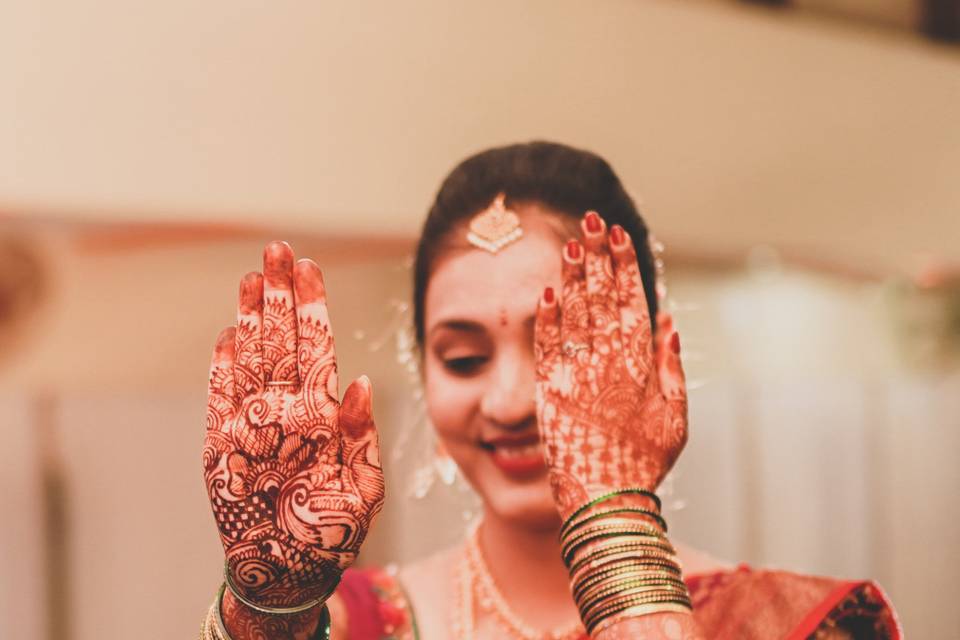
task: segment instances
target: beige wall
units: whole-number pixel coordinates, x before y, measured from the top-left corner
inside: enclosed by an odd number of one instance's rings
[[[0,210],[112,218],[211,219],[259,224],[265,219],[315,231],[318,218],[328,233],[368,232],[412,236],[440,177],[458,157],[492,144],[544,136],[594,148],[609,158],[644,201],[665,241],[696,250],[740,251],[762,241],[796,253],[867,269],[908,268],[927,258],[960,261],[957,168],[960,164],[960,132],[955,115],[960,99],[960,54],[909,33],[860,30],[851,22],[817,21],[731,3],[621,0],[452,3],[441,0],[414,2],[301,3],[279,7],[253,2],[74,3],[16,0],[3,4],[0,26]]]

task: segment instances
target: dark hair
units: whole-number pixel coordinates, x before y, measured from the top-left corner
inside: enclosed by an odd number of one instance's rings
[[[617,223],[629,234],[637,251],[638,261],[652,324],[654,328],[657,309],[654,260],[648,244],[648,230],[634,203],[609,164],[597,154],[556,143],[535,141],[529,143],[493,148],[468,157],[453,169],[443,182],[423,226],[417,248],[414,269],[414,319],[417,344],[423,346],[425,327],[424,309],[426,289],[435,262],[445,249],[445,241],[451,232],[488,206],[499,193],[505,193],[507,203],[536,202],[578,220],[589,210],[595,210],[609,226]]]

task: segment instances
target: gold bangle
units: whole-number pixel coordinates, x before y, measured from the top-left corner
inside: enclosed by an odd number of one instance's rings
[[[685,596],[690,596],[685,583],[669,582],[662,580],[651,579],[642,575],[621,575],[611,577],[606,580],[596,583],[581,591],[575,598],[579,607],[587,609],[594,603],[612,598],[618,598],[641,592],[634,590],[641,588],[648,592],[658,591],[674,593]]]
[[[683,604],[667,603],[656,603],[652,604],[647,604],[635,605],[610,615],[596,623],[589,631],[590,635],[601,632],[608,627],[616,623],[630,618],[659,613],[675,613],[689,615],[692,613],[690,608]]]
[[[670,541],[650,539],[646,540],[627,542],[617,541],[604,543],[600,543],[590,551],[590,553],[579,559],[570,566],[570,572],[573,576],[584,567],[595,561],[616,555],[627,554],[649,548],[656,548],[670,553],[677,554]]]
[[[638,581],[653,585],[672,585],[678,588],[686,588],[682,579],[666,572],[659,573],[623,570],[596,577],[591,576],[590,579],[576,585],[572,590],[574,598],[578,601],[586,597],[587,592],[593,589],[599,584],[607,583],[614,579]]]
[[[631,559],[628,561],[618,561],[616,567],[609,567],[596,573],[578,579],[572,586],[580,585],[590,580],[595,576],[600,576],[615,572],[615,570],[632,571],[641,572],[651,574],[669,573],[678,579],[682,579],[682,572],[676,562],[671,560],[657,559],[649,559],[645,560]]]
[[[662,539],[653,528],[639,525],[604,525],[587,529],[580,535],[568,541],[562,546],[561,553],[565,563],[569,568],[574,551],[590,541],[613,537],[633,537],[638,536],[650,538],[650,537]]]
[[[255,603],[240,594],[238,589],[234,585],[230,576],[229,565],[225,561],[224,570],[225,584],[235,598],[247,607],[264,614],[284,616],[301,613],[325,603],[333,593],[339,583],[339,576],[333,586],[326,594],[313,600],[291,607],[271,607]]]
[[[693,610],[688,599],[682,599],[677,597],[661,596],[635,596],[614,601],[583,618],[584,625],[589,634],[603,620],[616,615],[630,608],[642,605],[671,604],[685,607],[689,610]]]
[[[690,601],[689,597],[681,595],[664,593],[660,594],[652,593],[646,593],[644,594],[637,594],[620,596],[609,598],[593,609],[582,613],[584,621],[591,620],[607,615],[608,612],[621,605],[631,606],[641,604],[646,604],[654,602],[667,601],[689,605]]]
[[[596,506],[606,501],[626,495],[638,495],[652,500],[655,506],[655,510],[659,513],[662,509],[662,505],[658,496],[651,491],[640,487],[627,487],[608,492],[592,499],[579,507],[567,517],[561,529],[565,529],[568,523],[574,520],[583,513]]]
[[[582,612],[585,616],[596,607],[613,597],[617,598],[642,595],[666,595],[678,597],[688,597],[688,592],[686,588],[675,585],[660,585],[644,583],[643,581],[627,580],[598,585],[589,593],[584,593],[582,597],[583,603]]]
[[[593,555],[578,561],[577,567],[570,570],[571,584],[576,582],[586,575],[599,571],[604,571],[609,565],[625,561],[642,561],[654,557],[652,553],[668,554],[667,557],[676,560],[675,552],[663,550],[657,547],[647,547],[628,550],[620,550],[599,555]]]
[[[215,640],[232,640],[225,626],[222,615],[223,598],[226,587],[226,581],[221,586],[218,592],[217,598],[214,604],[215,616],[215,626],[214,631],[216,635]]]
[[[679,572],[672,570],[674,566],[672,562],[656,560],[641,561],[633,557],[614,561],[601,569],[579,575],[571,580],[571,588],[574,594],[595,582],[604,580],[613,575],[628,573],[654,577],[663,576],[669,576],[679,581],[681,577]]]
[[[637,548],[632,550],[604,555],[599,557],[587,556],[587,562],[575,571],[571,569],[570,574],[574,580],[582,574],[597,570],[615,561],[634,560],[639,563],[650,560],[659,560],[679,565],[676,554],[658,547],[651,546],[644,548]]]
[[[667,533],[667,525],[665,521],[659,513],[653,510],[636,507],[617,507],[594,512],[589,514],[574,522],[569,520],[561,529],[560,536],[561,540],[575,530],[590,521],[603,518],[607,516],[619,514],[634,514],[653,519],[660,527],[663,532]]]

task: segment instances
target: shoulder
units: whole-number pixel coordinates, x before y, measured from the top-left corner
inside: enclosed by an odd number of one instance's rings
[[[803,640],[807,638],[845,637],[899,640],[902,636],[894,611],[887,597],[876,583],[868,581],[853,581],[774,570],[760,570],[741,565],[735,568],[690,575],[687,579],[696,616],[700,625],[711,637],[719,640],[730,638],[742,639],[780,637],[790,640]]]

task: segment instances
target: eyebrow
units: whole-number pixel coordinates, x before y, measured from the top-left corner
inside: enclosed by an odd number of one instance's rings
[[[464,319],[448,319],[438,323],[431,328],[428,335],[432,335],[440,330],[448,330],[473,333],[481,333],[485,331],[484,325],[478,322]]]
[[[448,330],[472,333],[481,333],[486,332],[486,326],[482,323],[471,320],[454,318],[442,321],[434,325],[428,333],[428,337],[440,330]],[[523,322],[524,326],[531,329],[534,327],[536,319],[534,315],[529,315]]]

